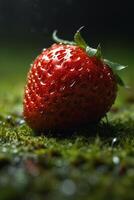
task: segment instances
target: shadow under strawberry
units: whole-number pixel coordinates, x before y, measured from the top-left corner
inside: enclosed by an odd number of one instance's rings
[[[54,129],[52,130],[38,131],[34,131],[34,135],[41,136],[39,135],[44,135],[49,138],[54,137],[52,138],[67,139],[74,138],[78,136],[82,136],[87,138],[96,137],[98,134],[101,137],[112,137],[116,135],[117,134],[116,129],[117,128],[113,126],[109,123],[105,122],[101,122],[99,123],[95,123],[89,124],[83,127],[84,126],[65,130],[58,130]]]
[[[130,137],[133,133],[133,127],[129,124],[124,123],[120,121],[118,122],[110,122],[100,121],[102,122],[87,125],[83,127],[80,127],[73,129],[58,131],[60,130],[46,130],[41,132],[35,131],[34,130],[34,135],[38,136],[40,135],[44,135],[48,138],[56,138],[62,140],[67,139],[76,140],[76,138],[81,137],[85,138],[87,140],[91,140],[92,138],[96,138],[97,136],[102,139],[111,144],[112,147],[112,143],[118,143],[121,139],[122,141],[129,136],[128,135],[129,133]]]

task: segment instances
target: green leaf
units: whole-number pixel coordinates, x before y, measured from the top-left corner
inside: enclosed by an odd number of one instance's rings
[[[74,38],[74,42],[80,47],[86,49],[87,45],[85,41],[81,35],[80,31],[81,31],[83,27],[82,27],[75,33]]]
[[[86,50],[87,54],[92,57],[93,55],[94,57],[97,51],[97,49],[92,48],[88,46],[87,45]]]
[[[97,48],[98,49],[96,49],[89,47],[81,35],[80,31],[84,28],[82,26],[76,33],[74,36],[74,40],[76,44],[77,45],[82,48],[84,48],[87,53],[90,57],[95,56],[99,58],[101,58],[102,54],[101,56],[101,48],[99,44]]]
[[[102,55],[101,48],[100,44],[99,44],[96,51],[95,56],[98,58],[102,58]]]
[[[115,75],[116,80],[119,85],[125,87],[125,83],[124,82],[119,75],[115,73],[114,75]]]
[[[124,82],[121,78],[116,72],[117,71],[119,71],[126,68],[127,66],[122,65],[117,63],[112,62],[106,59],[103,60],[105,64],[106,63],[110,68],[112,68],[114,74],[116,78],[116,80],[118,84],[119,85],[124,87],[127,88],[127,87]]]
[[[122,65],[117,63],[112,62],[106,59],[103,60],[104,62],[105,63],[109,66],[114,70],[120,71],[121,70],[126,68],[127,66]]]
[[[57,36],[57,31],[56,29],[53,33],[52,37],[55,42],[57,43],[61,43],[67,45],[67,44],[72,45],[76,45],[76,43],[72,41],[69,41],[61,39]]]

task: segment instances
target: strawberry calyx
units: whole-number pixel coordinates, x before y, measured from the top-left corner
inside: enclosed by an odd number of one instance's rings
[[[73,41],[71,41],[60,39],[57,35],[57,31],[56,29],[53,33],[52,37],[55,42],[58,43],[64,44],[67,45],[75,45],[77,44]]]
[[[82,25],[82,27],[78,29],[74,36],[74,41],[70,41],[61,39],[57,36],[57,30],[54,31],[52,36],[54,41],[57,43],[59,43],[67,45],[75,45],[80,47],[84,49],[89,56],[90,57],[94,57],[94,56],[99,59],[111,68],[114,74],[118,85],[125,87],[126,87],[125,83],[124,82],[118,74],[117,71],[119,71],[125,69],[127,66],[122,65],[117,63],[115,63],[107,59],[103,58],[101,49],[101,45],[99,44],[97,48],[97,49],[90,47],[86,42],[81,35],[81,31],[84,27]]]

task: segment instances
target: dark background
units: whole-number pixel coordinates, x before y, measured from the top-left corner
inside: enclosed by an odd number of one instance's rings
[[[32,38],[38,35],[38,40],[49,37],[54,29],[58,29],[61,36],[68,37],[70,40],[72,35],[80,26],[84,25],[85,29],[84,33],[86,38],[95,41],[101,41],[114,38],[116,40],[120,40],[126,42],[133,41],[134,29],[134,6],[133,1],[123,1],[118,0],[114,1],[104,0],[99,1],[95,0],[32,0],[0,0],[0,29],[1,39],[10,39],[17,38],[22,40],[29,37]]]
[[[47,47],[53,43],[52,38],[51,38],[53,30],[57,29],[59,37],[72,40],[74,34],[79,27],[85,26],[82,34],[90,46],[96,48],[99,42],[101,44],[102,48],[103,57],[111,60],[129,66],[129,68],[121,73],[129,83],[133,82],[134,68],[133,52],[134,32],[134,5],[132,0],[123,1],[119,0],[114,1],[114,0],[66,0],[0,0],[0,80],[4,82],[3,86],[6,84],[11,85],[11,83],[18,83],[22,81],[23,86],[26,79],[26,75],[29,69],[30,64],[35,59],[37,55],[41,53],[42,49]]]

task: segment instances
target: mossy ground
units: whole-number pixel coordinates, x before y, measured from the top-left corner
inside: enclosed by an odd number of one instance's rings
[[[24,72],[21,70],[22,76],[17,68],[11,75],[12,69],[7,70],[5,71],[0,72],[7,75],[3,78],[1,75],[0,88],[1,92],[0,93],[0,200],[42,200],[46,199],[53,200],[86,200],[90,199],[97,200],[105,200],[109,199],[118,200],[134,200],[134,194],[133,190],[134,186],[134,102],[133,91],[132,87],[129,91],[122,89],[116,103],[108,115],[109,120],[108,124],[104,118],[99,125],[85,128],[77,131],[71,136],[66,134],[61,136],[54,137],[50,134],[46,136],[45,135],[37,136],[24,122],[22,114],[22,98],[24,83]],[[126,76],[125,75],[126,80],[131,80],[133,70],[130,70]],[[19,59],[17,56],[18,62],[16,65],[20,64],[22,53]],[[27,60],[27,61],[26,65],[31,61]],[[131,86],[134,81],[130,81]],[[14,75],[15,73],[19,76]]]

